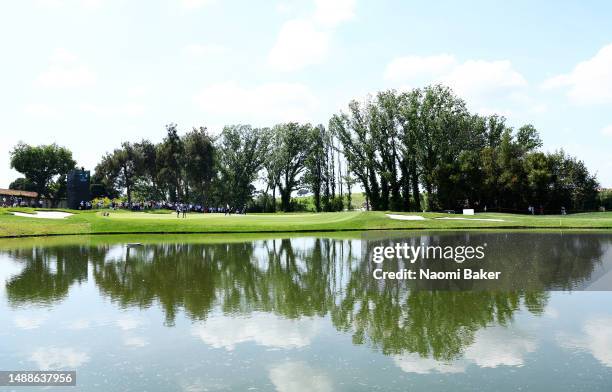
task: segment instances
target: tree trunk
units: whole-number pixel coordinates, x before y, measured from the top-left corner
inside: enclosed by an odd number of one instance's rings
[[[339,194],[341,198],[343,195],[343,185],[342,166],[340,157],[340,153],[338,151],[337,155],[338,159],[338,174],[339,190]]]
[[[429,182],[426,182],[425,187],[427,194],[427,201],[428,211],[433,211],[433,190],[431,182],[427,181]]]
[[[131,188],[130,179],[127,172],[127,167],[125,166],[123,167],[126,186],[126,192],[128,200],[128,206],[132,207],[131,206]]]
[[[272,212],[276,212],[276,183],[272,188]]]
[[[351,182],[349,181],[347,181],[347,208],[350,212],[353,208],[352,207],[352,195]]]
[[[335,166],[335,162],[333,148],[333,138],[331,141],[331,159],[328,160],[331,164],[331,195],[332,199],[335,198],[336,193],[336,187]]]
[[[404,158],[400,163],[400,168],[401,178],[400,180],[402,193],[401,202],[401,207],[400,207],[402,211],[410,211],[410,181],[406,159]]]
[[[380,210],[380,198],[378,182],[375,172],[369,166],[367,170],[368,172],[369,181],[370,195],[370,206],[372,210]]]
[[[389,183],[387,179],[381,178],[381,197],[379,209],[384,211],[389,210]]]
[[[419,192],[419,188],[418,177],[416,167],[416,162],[412,158],[409,163],[408,169],[412,188],[412,195],[414,199],[415,211],[421,211],[421,204]]]
[[[282,210],[285,212],[289,212],[290,208],[291,191],[291,187],[287,186],[283,189],[284,188],[279,189],[281,190],[281,198]]]

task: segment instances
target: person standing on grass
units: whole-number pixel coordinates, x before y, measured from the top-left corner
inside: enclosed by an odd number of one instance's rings
[[[188,206],[186,203],[184,206],[183,204],[182,210],[183,214],[183,218],[186,218],[186,215]]]
[[[177,202],[176,207],[176,208],[177,218],[181,217],[180,216],[180,206]]]

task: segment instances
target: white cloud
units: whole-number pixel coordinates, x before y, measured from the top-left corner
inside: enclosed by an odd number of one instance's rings
[[[275,44],[269,53],[268,60],[269,64],[276,69],[282,71],[295,71],[306,67],[310,65],[322,63],[329,51],[330,41],[330,33],[318,30],[311,21],[303,19],[294,19],[284,23],[279,33]]]
[[[44,316],[20,316],[15,316],[14,322],[15,326],[21,329],[27,330],[39,328],[45,321],[48,318]]]
[[[458,361],[450,362],[446,362],[438,361],[432,358],[425,358],[415,353],[411,353],[393,357],[393,363],[403,371],[408,373],[427,374],[434,372],[441,373],[460,373],[465,371],[467,365],[463,362]]]
[[[527,86],[527,82],[522,75],[513,69],[511,62],[507,60],[495,61],[473,60],[469,60],[451,69],[453,70],[449,73],[441,77],[441,82],[450,86],[458,93],[468,97],[481,98],[490,97],[501,93],[502,94],[512,93],[515,89]]]
[[[608,367],[612,367],[612,317],[607,316],[588,319],[583,326],[583,333],[579,336],[571,336],[560,334],[557,338],[562,347],[573,349],[580,349],[589,351],[593,356],[604,365]]]
[[[605,127],[601,130],[602,135],[608,136],[612,137],[612,125],[609,125]]]
[[[529,353],[534,352],[537,346],[535,341],[530,337],[520,331],[509,328],[499,327],[491,327],[482,329],[477,332],[473,344],[466,348],[464,356],[465,358],[481,367],[492,368],[500,366],[523,366],[525,359],[525,355]]]
[[[318,105],[318,101],[309,88],[305,85],[294,83],[270,83],[248,88],[240,86],[233,82],[226,82],[209,86],[202,90],[195,98],[197,105],[206,113],[231,116],[233,122],[278,121],[309,121],[313,112]]]
[[[307,347],[318,332],[319,325],[316,319],[305,318],[298,320],[281,318],[271,314],[263,313],[255,313],[248,317],[212,317],[205,322],[195,325],[192,330],[192,334],[198,337],[204,342],[215,348],[224,348],[231,352],[239,343],[252,342],[267,347],[285,349]]]
[[[448,362],[438,361],[432,358],[422,357],[415,353],[404,354],[393,357],[394,364],[407,373],[425,374],[436,373],[460,373],[465,371],[470,364],[474,364],[480,367],[493,368],[500,366],[522,366],[528,353],[534,352],[537,346],[535,340],[518,329],[496,326],[482,329],[476,332],[473,343],[465,348],[463,358]]]
[[[612,317],[604,317],[590,320],[585,324],[584,331],[588,340],[588,347],[594,357],[608,367],[612,367]]]
[[[555,76],[546,80],[541,86],[546,89],[559,88],[567,88],[567,97],[573,102],[579,104],[587,104],[612,103],[612,44],[609,44],[598,51],[595,56],[585,61],[578,63],[572,71],[568,73]]]
[[[312,367],[304,362],[288,362],[272,367],[269,371],[269,377],[278,392],[327,392],[333,390],[333,386],[330,378],[320,370]]]
[[[126,316],[116,320],[116,325],[124,331],[136,329],[137,328],[143,324],[142,320],[136,318],[132,316]]]
[[[315,0],[315,6],[314,19],[319,23],[325,26],[335,27],[337,25],[342,22],[349,21],[355,17],[355,0]]]
[[[75,54],[64,49],[57,49],[50,58],[50,64],[48,68],[39,75],[35,82],[39,86],[49,88],[73,88],[86,87],[94,85],[96,81],[96,75],[88,66],[81,62]]]
[[[449,86],[481,114],[488,114],[493,110],[497,113],[511,113],[510,109],[499,106],[517,105],[527,111],[541,112],[547,108],[536,102],[525,93],[528,83],[521,73],[514,69],[510,60],[468,60],[460,63],[454,56],[447,54],[440,54],[431,56],[407,56],[394,59],[387,66],[384,73],[384,78],[392,82],[418,86],[426,84],[439,83]]]
[[[47,347],[45,348],[40,348],[33,352],[30,358],[30,360],[36,363],[39,369],[43,370],[66,369],[74,369],[79,367],[89,361],[90,357],[84,352],[78,351],[72,348],[65,348]]]
[[[184,47],[183,50],[184,53],[190,56],[197,57],[213,57],[225,55],[229,52],[229,49],[221,45],[213,44],[191,44]]]
[[[545,316],[552,319],[558,319],[560,315],[560,313],[558,309],[554,307],[550,306],[546,307],[546,308],[544,312],[544,316]]]
[[[331,40],[335,29],[341,23],[354,18],[355,0],[315,0],[315,9],[312,15],[286,21],[281,27],[275,42],[268,56],[268,64],[275,69],[281,71],[296,71],[311,65],[322,63],[326,58],[330,50]]]

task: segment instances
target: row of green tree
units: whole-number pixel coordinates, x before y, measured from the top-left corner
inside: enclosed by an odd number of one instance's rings
[[[161,200],[237,207],[248,206],[255,211],[295,210],[297,205],[292,195],[311,193],[315,211],[336,211],[351,206],[351,196],[356,184],[364,191],[368,209],[401,211],[468,208],[525,211],[528,206],[556,211],[563,207],[574,211],[596,209],[602,202],[595,176],[589,172],[583,162],[560,151],[549,153],[541,151],[542,142],[536,129],[529,124],[516,129],[507,125],[504,116],[479,116],[469,112],[464,101],[445,86],[436,85],[400,93],[393,90],[381,92],[364,102],[353,101],[348,104],[348,111],[333,115],[328,126],[293,123],[279,124],[271,128],[254,128],[248,125],[228,126],[215,138],[202,126],[179,136],[176,124],[167,125],[165,139],[156,144],[148,140],[133,143],[127,142],[103,157],[95,169],[92,190],[93,196],[124,197],[130,202],[134,200]],[[76,165],[69,150],[53,145],[34,147],[20,144],[11,152],[11,166],[26,176],[11,184],[13,188],[34,190],[48,197],[60,197],[65,188],[65,174]]]
[[[506,124],[505,118],[498,116],[482,116],[468,112],[465,102],[444,86],[437,85],[402,93],[387,91],[378,93],[374,99],[364,103],[351,101],[348,113],[335,114],[330,121],[330,132],[340,140],[349,168],[362,186],[374,210],[387,210],[452,209],[465,207],[524,210],[530,205],[556,210],[562,206],[576,210],[593,209],[597,207],[597,181],[582,162],[560,151],[549,153],[540,151],[542,143],[537,131],[531,124],[514,129]]]
[[[218,137],[212,137],[204,127],[191,130],[180,137],[175,124],[167,125],[167,136],[158,145],[146,140],[135,143],[126,142],[112,152],[105,155],[95,169],[93,190],[96,196],[117,196],[124,192],[128,202],[139,200],[166,200],[172,202],[185,202],[202,203],[207,206],[224,206],[241,207],[247,205],[253,210],[274,211],[278,204],[284,212],[296,209],[291,197],[295,192],[312,191],[315,209],[319,211],[343,210],[342,188],[346,185],[350,196],[352,181],[341,174],[342,162],[338,150],[334,148],[333,137],[323,126],[314,127],[309,124],[285,123],[269,128],[253,128],[247,125],[226,126]]]

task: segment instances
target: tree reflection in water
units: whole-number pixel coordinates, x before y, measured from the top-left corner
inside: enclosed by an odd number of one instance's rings
[[[372,264],[361,259],[362,248],[359,240],[341,240],[326,238],[284,238],[235,243],[162,243],[135,248],[125,248],[121,245],[71,246],[42,247],[4,251],[9,257],[23,264],[22,272],[5,283],[9,302],[14,305],[33,303],[50,305],[65,298],[70,287],[87,279],[89,264],[96,284],[102,294],[121,307],[147,308],[158,304],[164,311],[167,325],[172,325],[181,310],[192,320],[206,320],[212,311],[220,310],[227,315],[246,315],[255,311],[269,312],[292,319],[308,316],[329,316],[336,329],[352,334],[354,344],[368,344],[388,355],[414,353],[440,360],[450,360],[458,357],[474,340],[475,332],[487,326],[496,325],[507,326],[522,305],[535,315],[543,313],[548,297],[546,289],[556,288],[569,289],[589,279],[610,241],[609,237],[596,235],[518,234],[491,233],[487,234],[455,234],[447,236],[427,236],[431,243],[488,242],[490,251],[485,262],[489,267],[504,271],[506,279],[534,279],[536,289],[529,291],[438,291],[416,290],[399,281],[376,281],[371,277]],[[423,241],[422,237],[416,236],[409,241]]]
[[[87,279],[87,263],[91,256],[91,252],[98,251],[84,246],[72,246],[68,247],[43,248],[45,247],[22,248],[4,251],[10,258],[23,264],[23,268],[20,274],[6,281],[6,288],[10,306],[16,306],[32,304],[45,305],[64,299],[67,295],[70,286],[75,283],[79,283]]]

